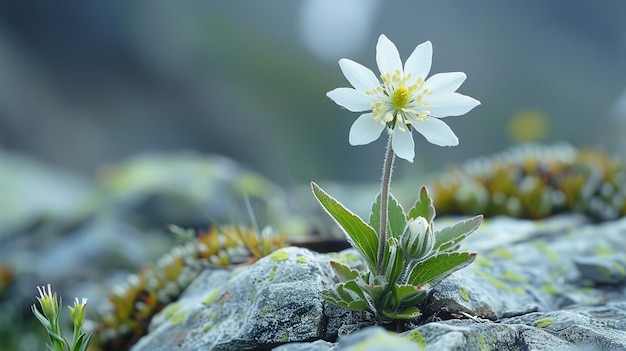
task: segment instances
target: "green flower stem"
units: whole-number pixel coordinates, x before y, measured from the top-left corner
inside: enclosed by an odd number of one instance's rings
[[[381,182],[381,190],[380,194],[381,198],[380,219],[379,239],[378,256],[378,275],[383,275],[383,265],[384,255],[386,248],[386,244],[388,212],[388,197],[395,155],[392,148],[392,135],[389,134],[386,151]]]

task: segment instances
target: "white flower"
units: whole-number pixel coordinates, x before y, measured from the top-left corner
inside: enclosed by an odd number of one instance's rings
[[[397,48],[385,35],[381,35],[378,40],[376,51],[376,59],[382,84],[371,70],[349,59],[340,59],[339,64],[345,76],[354,88],[336,88],[326,95],[338,104],[353,112],[372,111],[362,114],[353,124],[350,131],[349,140],[351,145],[364,145],[376,140],[386,127],[392,138],[392,148],[397,156],[412,162],[414,157],[414,142],[412,136],[412,129],[416,130],[431,143],[441,146],[458,146],[458,138],[445,122],[438,118],[463,115],[481,103],[477,100],[455,92],[465,80],[467,76],[462,72],[438,73],[426,79],[431,67],[432,55],[432,44],[428,41],[418,45],[403,66]]]

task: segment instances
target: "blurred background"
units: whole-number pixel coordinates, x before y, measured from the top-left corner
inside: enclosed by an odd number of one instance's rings
[[[434,49],[432,72],[464,71],[468,78],[459,91],[483,102],[467,115],[446,120],[460,138],[460,147],[439,148],[416,135],[416,163],[396,162],[394,190],[407,181],[414,182],[401,200],[413,198],[415,186],[423,184],[425,177],[472,157],[494,154],[507,147],[527,141],[601,147],[626,157],[626,2],[620,0],[551,2],[532,0],[521,2],[484,1],[314,0],[292,1],[215,1],[111,0],[70,2],[0,1],[0,349],[38,349],[40,329],[28,308],[34,302],[35,286],[50,283],[68,301],[74,296],[89,297],[91,319],[110,289],[142,266],[167,252],[177,242],[163,230],[171,222],[184,227],[205,228],[214,220],[224,224],[233,220],[233,198],[249,197],[260,225],[270,224],[289,233],[331,232],[332,224],[319,224],[302,205],[314,201],[309,192],[296,197],[292,187],[312,181],[343,183],[324,187],[358,214],[367,215],[378,181],[384,153],[384,139],[356,148],[348,145],[348,131],[358,114],[340,108],[324,95],[332,89],[349,85],[336,62],[345,56],[375,70],[375,44],[382,32],[398,45],[403,61],[419,43],[431,39]],[[238,221],[250,223],[243,210]],[[28,339],[24,330],[34,331]]]
[[[375,69],[375,41],[382,32],[397,44],[404,61],[416,45],[428,39],[434,43],[433,73],[463,70],[469,77],[459,91],[480,100],[482,105],[464,116],[447,120],[460,138],[460,148],[436,148],[416,135],[417,166],[399,162],[396,177],[409,177],[416,169],[437,170],[446,164],[497,151],[522,140],[567,141],[579,146],[618,143],[620,134],[606,137],[626,120],[626,3],[619,1],[596,2],[584,0],[562,3],[534,0],[511,4],[493,0],[477,2],[440,1],[432,2],[366,0],[312,0],[288,2],[274,0],[258,2],[83,1],[79,2],[2,1],[0,8],[0,149],[23,154],[90,177],[104,164],[116,163],[142,151],[192,150],[229,156],[281,184],[304,183],[311,180],[362,181],[378,180],[384,141],[356,148],[348,145],[348,128],[359,115],[339,108],[324,93],[347,84],[336,61],[344,56]]]

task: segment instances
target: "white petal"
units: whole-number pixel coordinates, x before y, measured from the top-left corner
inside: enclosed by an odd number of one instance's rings
[[[404,68],[404,73],[406,74],[410,72],[413,76],[414,80],[416,80],[421,77],[425,80],[429,73],[431,68],[432,60],[432,51],[433,53],[432,45],[430,41],[426,41],[416,47],[405,63]]]
[[[395,154],[399,157],[407,160],[412,163],[414,158],[415,153],[414,148],[414,143],[411,131],[410,131],[404,126],[404,131],[401,131],[397,123],[392,134],[392,147]]]
[[[346,78],[354,88],[361,91],[365,91],[373,88],[380,85],[380,84],[376,76],[371,70],[360,64],[348,59],[342,59],[338,62],[343,73]]]
[[[457,137],[446,123],[436,118],[425,117],[422,121],[412,124],[415,129],[426,138],[428,142],[440,146],[456,146],[459,142]]]
[[[442,73],[436,74],[429,78],[425,83],[424,87],[436,93],[450,93],[455,92],[466,79],[465,73],[461,72],[450,72],[446,73]]]
[[[363,93],[355,89],[351,88],[337,88],[325,94],[330,98],[339,105],[344,107],[349,110],[353,112],[360,112],[364,111],[371,110],[371,98]]]
[[[402,72],[403,68],[399,53],[396,47],[385,35],[381,35],[378,40],[376,51],[376,59],[379,70],[381,74],[392,73],[398,70]]]
[[[432,107],[430,109],[430,115],[434,117],[460,116],[468,112],[480,104],[480,101],[468,96],[457,93],[450,94],[437,94],[428,98],[427,101]]]
[[[351,145],[364,145],[370,143],[378,138],[383,130],[386,126],[383,124],[375,121],[372,113],[366,113],[368,114],[363,114],[352,124],[349,135],[349,141]]]

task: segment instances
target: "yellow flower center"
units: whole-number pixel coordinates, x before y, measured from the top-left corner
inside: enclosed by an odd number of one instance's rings
[[[402,86],[400,86],[394,90],[391,96],[391,100],[393,108],[397,110],[399,110],[405,107],[409,101],[410,95],[409,91],[406,87]]]
[[[402,119],[406,125],[413,123],[411,119],[406,118],[406,114],[417,117],[422,117],[428,115],[430,106],[422,97],[433,93],[424,87],[425,80],[421,77],[412,83],[412,77],[411,73],[403,74],[399,69],[394,72],[381,74],[383,84],[364,92],[368,95],[375,96],[370,105],[375,121],[379,123],[388,124],[390,128],[394,128],[393,121]]]

